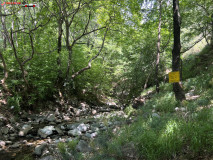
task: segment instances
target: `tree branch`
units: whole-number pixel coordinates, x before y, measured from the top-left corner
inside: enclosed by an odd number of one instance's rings
[[[23,65],[32,59],[34,55],[35,51],[34,50],[34,46],[32,36],[33,35],[29,34],[30,38],[30,39],[31,44],[32,52],[31,56],[22,63],[22,65]]]
[[[73,79],[80,74],[85,71],[91,68],[92,64],[92,61],[96,59],[100,54],[104,46],[105,40],[108,30],[108,28],[107,28],[105,33],[104,36],[101,47],[98,53],[93,57],[89,60],[88,65],[77,72],[72,75],[72,79]]]
[[[185,50],[180,53],[182,54],[186,52],[192,48],[198,43],[204,39],[203,35],[202,37],[195,42],[194,43],[193,45],[189,47],[184,49]]]

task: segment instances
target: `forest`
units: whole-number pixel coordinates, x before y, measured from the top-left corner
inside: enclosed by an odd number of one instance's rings
[[[0,134],[0,160],[165,160],[169,159],[180,160],[208,160],[213,159],[213,0],[30,0],[10,1],[0,1]]]

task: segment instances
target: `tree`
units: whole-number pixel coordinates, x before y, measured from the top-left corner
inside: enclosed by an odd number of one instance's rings
[[[172,52],[172,71],[180,71],[180,53],[181,47],[180,38],[180,34],[181,18],[179,8],[179,0],[173,0],[173,28],[174,40],[174,44]],[[174,83],[173,86],[173,90],[175,94],[176,99],[181,101],[185,99],[186,99],[185,96],[184,92],[180,83]]]
[[[159,75],[158,71],[160,58],[160,50],[161,36],[161,18],[162,6],[162,2],[161,0],[157,1],[159,2],[159,20],[158,31],[158,35],[157,48],[157,52],[156,67],[155,75],[156,77],[156,92],[159,93],[159,84],[158,73]]]

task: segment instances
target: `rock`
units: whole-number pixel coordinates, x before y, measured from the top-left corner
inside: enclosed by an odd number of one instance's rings
[[[51,122],[48,124],[52,125],[56,125],[56,123],[55,122]]]
[[[82,133],[76,128],[73,130],[68,131],[68,135],[73,136],[80,136]]]
[[[54,126],[47,126],[42,129],[40,129],[39,128],[38,133],[42,138],[45,138],[50,135],[53,134],[53,130],[55,130]]]
[[[86,152],[90,152],[92,150],[89,146],[87,142],[83,140],[81,140],[78,142],[78,146],[77,144],[76,149],[77,151],[85,153]]]
[[[23,126],[19,132],[19,136],[24,136],[32,129],[31,125],[27,125],[27,124]]]
[[[56,120],[55,115],[53,114],[49,114],[47,118],[45,119],[48,121],[52,122]]]
[[[0,147],[3,148],[6,144],[6,142],[0,140]]]
[[[43,144],[36,146],[34,150],[34,154],[38,156],[41,156],[43,151],[47,145],[48,144],[44,143]]]
[[[60,114],[59,110],[60,109],[56,108],[55,113],[56,116],[59,116]]]
[[[1,129],[1,133],[6,134],[8,134],[9,130],[9,128],[7,127],[2,127]]]
[[[72,130],[78,127],[79,125],[79,123],[74,123],[76,124],[69,124],[67,125],[67,129]]]
[[[12,141],[5,141],[6,144],[12,144]]]
[[[81,124],[76,128],[81,132],[86,132],[89,127],[89,125],[87,124],[81,123],[83,124]]]
[[[14,117],[12,117],[8,120],[13,124],[16,122],[16,121]]]
[[[57,160],[54,156],[50,155],[43,157],[38,160]]]
[[[152,113],[152,117],[159,118],[161,117],[156,113]]]
[[[65,127],[62,125],[59,127],[63,130],[65,130]]]
[[[78,109],[75,111],[75,115],[78,116],[80,116],[82,112],[82,110]]]
[[[13,149],[21,147],[20,146],[20,144],[18,143],[16,143],[12,145],[8,148],[13,148]]]
[[[92,112],[92,113],[94,116],[97,112],[98,111],[93,109]]]
[[[71,142],[73,140],[71,138],[67,138],[66,141],[67,142]]]
[[[97,136],[97,132],[96,132],[89,134],[90,133],[86,133],[85,136],[89,138],[93,138]]]
[[[63,135],[64,134],[62,130],[60,128],[56,127],[55,129],[58,133],[59,135]]]
[[[15,133],[12,134],[11,133],[9,139],[12,140],[14,140],[19,136]]]
[[[63,119],[66,121],[70,121],[71,120],[69,116],[63,115]]]
[[[176,106],[175,111],[179,111],[179,108],[177,107]]]
[[[100,130],[99,129],[98,127],[91,126],[91,128],[92,132],[96,132]]]
[[[187,111],[186,110],[186,108],[182,107],[179,109],[183,112]]]

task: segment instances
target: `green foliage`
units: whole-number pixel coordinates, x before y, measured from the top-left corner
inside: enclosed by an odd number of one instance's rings
[[[14,95],[16,96],[10,97],[8,99],[8,105],[12,110],[12,112],[13,110],[15,114],[19,113],[21,109],[20,103],[22,102],[22,98],[18,95]]]
[[[136,112],[136,110],[130,105],[127,107],[126,107],[124,111],[126,115],[130,116],[132,113]]]
[[[63,158],[63,160],[69,160],[73,158],[77,160],[83,160],[82,154],[76,150],[76,147],[79,141],[77,140],[73,140],[71,141],[66,143],[62,142],[59,142],[58,144],[58,148]]]

